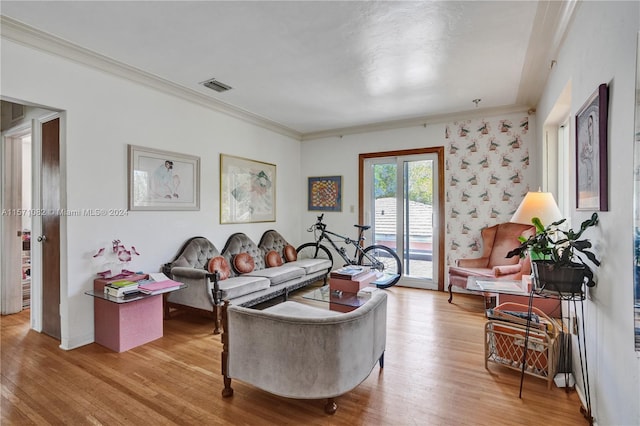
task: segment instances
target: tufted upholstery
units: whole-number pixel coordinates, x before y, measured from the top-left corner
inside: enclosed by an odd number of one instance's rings
[[[260,241],[259,246],[264,253],[274,250],[285,260],[284,248],[290,245],[276,230],[269,230],[264,233]],[[313,274],[327,269],[332,270],[332,263],[328,260],[319,258],[315,259],[307,258],[309,259],[299,259],[292,261],[285,261],[284,266],[303,268],[307,274]]]
[[[235,233],[229,237],[222,251],[222,256],[224,256],[230,264],[233,264],[233,257],[238,254],[243,253],[248,253],[254,260],[254,271],[265,269],[264,253],[262,251],[245,233]],[[232,270],[232,276],[238,276],[239,274],[234,270]]]
[[[219,331],[219,307],[224,299],[240,306],[252,306],[279,296],[287,297],[289,292],[318,280],[326,280],[332,264],[325,259],[308,259],[307,263],[293,262],[270,268],[265,267],[265,251],[256,245],[249,237],[242,233],[235,233],[228,238],[223,249],[220,253],[211,242],[203,237],[195,237],[188,240],[183,246],[175,260],[164,265],[163,271],[177,281],[187,284],[186,288],[169,294],[167,299],[170,304],[184,306],[212,312],[216,321],[214,333]],[[235,255],[246,253],[253,259],[255,267],[252,272],[239,274],[231,268],[229,279],[218,280],[208,270],[208,260],[221,255],[231,266]]]
[[[206,269],[209,261],[212,258],[220,255],[220,254],[216,247],[205,237],[193,237],[185,243],[175,260],[165,265],[169,270],[174,267],[189,267],[199,269]]]
[[[283,238],[281,234],[274,230],[267,230],[262,236],[258,245],[266,254],[270,251],[275,251],[280,255],[283,260],[286,259],[284,253],[284,249],[289,243]]]

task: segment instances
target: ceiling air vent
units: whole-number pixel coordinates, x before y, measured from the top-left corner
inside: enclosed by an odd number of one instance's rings
[[[216,91],[219,92],[224,92],[229,90],[233,88],[215,79],[211,79],[200,83],[202,84],[206,87]]]

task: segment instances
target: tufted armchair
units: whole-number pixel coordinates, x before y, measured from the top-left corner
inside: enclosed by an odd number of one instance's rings
[[[520,245],[519,236],[529,237],[535,233],[535,228],[531,225],[520,224],[508,222],[488,227],[481,231],[483,250],[480,258],[457,259],[455,266],[449,267],[449,303],[451,303],[453,295],[452,286],[466,288],[469,275],[495,279],[520,280],[524,274],[528,276],[531,272],[530,262],[528,257],[522,259],[517,257],[506,258],[507,253]]]

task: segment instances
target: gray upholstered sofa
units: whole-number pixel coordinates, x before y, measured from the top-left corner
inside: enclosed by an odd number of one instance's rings
[[[261,310],[250,309],[226,304],[223,309],[223,337],[222,371],[225,386],[221,394],[225,397],[232,397],[231,379],[237,379],[279,396],[301,399],[328,399],[324,410],[331,415],[338,409],[334,398],[355,388],[368,377],[378,361],[382,369],[386,340],[387,294],[377,290],[364,305],[348,313],[341,313],[290,301]]]
[[[186,242],[174,260],[163,266],[163,272],[177,281],[185,283],[189,286],[178,292],[171,292],[167,298],[167,306],[175,306],[179,305],[213,312],[215,323],[214,333],[219,333],[219,310],[223,300],[228,300],[235,305],[248,307],[279,296],[287,297],[289,292],[319,280],[325,280],[332,267],[331,262],[325,259],[298,259],[286,262],[285,250],[289,244],[276,230],[269,230],[264,233],[259,244],[255,244],[245,233],[235,233],[228,238],[221,253],[206,237],[193,237]],[[239,273],[230,267],[229,278],[221,279],[222,275],[208,271],[210,259],[223,257],[229,265],[233,265],[235,257],[241,255],[250,255],[253,265],[253,271],[246,273]],[[264,258],[272,251],[276,252],[284,263],[280,266],[268,267]]]

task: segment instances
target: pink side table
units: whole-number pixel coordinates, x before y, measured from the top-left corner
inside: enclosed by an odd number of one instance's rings
[[[95,279],[94,284],[94,291],[85,293],[94,297],[94,324],[95,342],[117,352],[122,352],[157,339],[163,336],[163,299],[162,294],[156,295],[146,295],[141,293],[128,296],[124,298],[118,298],[104,294],[104,286],[111,281],[107,279]],[[136,279],[146,279],[146,274]]]

